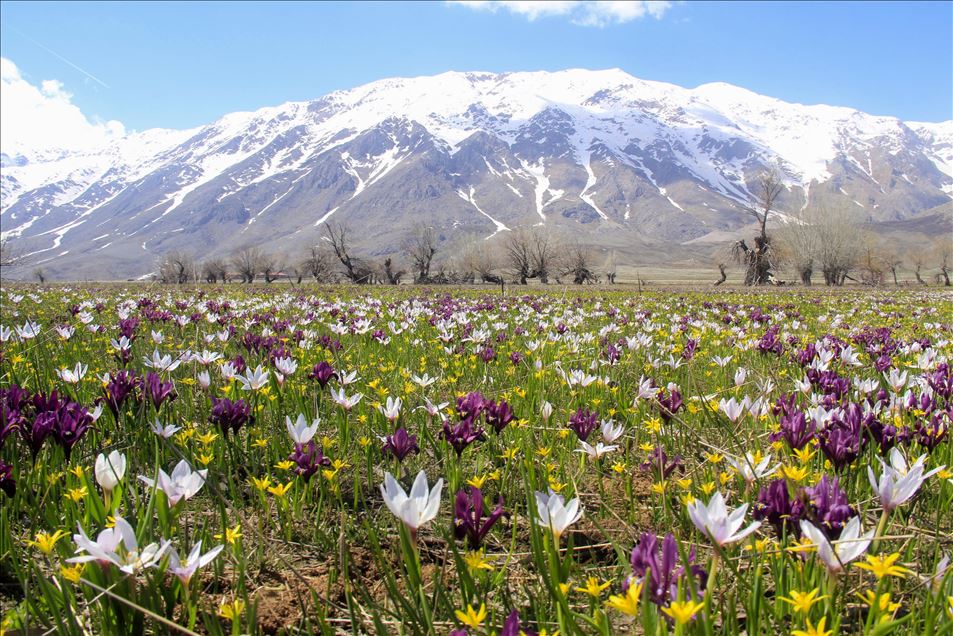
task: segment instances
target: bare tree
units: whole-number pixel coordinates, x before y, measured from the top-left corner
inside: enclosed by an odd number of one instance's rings
[[[305,271],[317,282],[329,282],[332,276],[334,255],[328,248],[318,245],[312,245],[302,263]]]
[[[559,250],[559,243],[546,228],[535,226],[529,230],[527,238],[529,243],[529,249],[531,269],[531,276],[537,278],[544,284],[548,284],[550,275],[558,268]]]
[[[463,276],[465,282],[474,282],[478,277],[481,282],[497,284],[502,283],[502,277],[495,271],[498,259],[494,249],[481,240],[481,241],[470,246],[464,253],[462,261],[462,268],[466,272]]]
[[[18,264],[21,259],[23,258],[21,250],[12,244],[10,238],[0,239],[0,266],[6,267],[10,267]]]
[[[734,246],[734,257],[745,265],[745,285],[761,285],[770,282],[773,277],[771,243],[767,233],[767,222],[783,189],[783,185],[780,173],[774,169],[762,173],[757,179],[754,192],[756,204],[745,209],[758,221],[759,233],[754,240],[754,247],[749,247],[742,238]]]
[[[937,274],[938,283],[942,279],[944,286],[951,286],[950,272],[953,265],[953,239],[949,236],[938,239],[930,251],[930,255],[941,271]]]
[[[611,250],[608,256],[604,267],[608,284],[615,284],[617,274],[616,259],[616,255],[615,250]]]
[[[546,229],[538,227],[518,228],[509,232],[503,244],[504,255],[510,274],[514,281],[522,285],[527,284],[528,279],[537,278],[545,284],[549,282],[549,277],[559,269],[557,262],[559,255],[558,243]]]
[[[864,284],[874,286],[878,286],[883,284],[887,267],[885,263],[885,257],[880,247],[871,236],[868,236],[860,250],[861,254],[859,260],[860,281]]]
[[[181,251],[176,250],[168,253],[161,257],[158,264],[156,277],[160,282],[170,284],[184,284],[195,281],[197,274],[197,268],[194,259],[191,255]]]
[[[324,226],[334,254],[344,267],[347,277],[352,283],[361,284],[369,284],[374,282],[374,273],[370,265],[362,260],[351,255],[348,235],[349,231],[346,225],[329,222]]]
[[[224,283],[228,282],[228,264],[226,260],[222,258],[210,258],[202,262],[201,269],[201,276],[206,282],[214,284],[220,281]]]
[[[600,280],[593,269],[593,256],[592,251],[576,242],[566,248],[566,255],[563,264],[561,274],[571,276],[574,284],[596,283]]]
[[[46,282],[46,275],[44,271],[40,266],[34,270],[33,275],[41,285]]]
[[[232,259],[231,263],[241,279],[242,283],[249,284],[253,283],[261,269],[263,255],[259,249],[255,247],[245,247],[238,252]]]
[[[414,281],[418,283],[426,283],[431,281],[431,264],[438,251],[436,234],[433,227],[419,225],[414,228],[411,237],[405,242],[405,250],[412,264],[414,272]]]
[[[912,250],[910,253],[910,260],[914,268],[914,275],[917,282],[922,285],[927,285],[927,282],[923,279],[921,274],[922,270],[927,264],[927,256],[925,251],[921,250]]]
[[[384,280],[391,285],[399,285],[401,279],[407,272],[395,266],[391,257],[389,257],[384,260],[383,268]],[[428,271],[429,269],[429,263],[428,265]]]
[[[809,207],[798,212],[778,233],[778,244],[775,249],[773,260],[786,263],[795,269],[803,284],[810,285],[813,273],[819,271],[823,274],[825,283],[829,286],[843,285],[850,272],[861,259],[864,246],[869,242],[861,215],[849,209],[830,210],[823,207]],[[873,270],[879,270],[882,279],[883,268],[875,257],[875,248],[871,245],[871,276],[877,277]]]
[[[263,275],[267,284],[270,284],[280,277],[283,266],[280,257],[272,253],[265,252],[261,256],[259,270]]]

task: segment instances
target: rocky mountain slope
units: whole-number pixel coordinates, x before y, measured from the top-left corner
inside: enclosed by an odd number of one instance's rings
[[[176,248],[201,255],[226,255],[249,244],[290,254],[319,239],[322,224],[333,218],[354,228],[365,255],[395,253],[409,229],[420,223],[435,226],[448,248],[482,240],[496,241],[514,227],[542,224],[586,242],[618,250],[633,260],[648,253],[670,255],[745,226],[755,176],[767,167],[778,166],[787,184],[779,208],[790,213],[810,204],[862,210],[874,222],[902,223],[950,200],[953,193],[953,121],[934,123],[907,122],[839,107],[791,104],[719,82],[691,89],[638,79],[618,70],[570,70],[553,73],[446,73],[431,77],[386,79],[308,102],[293,102],[252,112],[230,114],[206,126],[186,131],[152,130],[131,134],[93,152],[2,156],[2,232],[54,276],[126,279],[150,273],[159,254]]]

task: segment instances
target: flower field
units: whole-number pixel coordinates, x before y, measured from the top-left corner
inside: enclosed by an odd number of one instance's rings
[[[197,288],[129,287],[6,288],[0,294],[0,599],[4,631],[35,634],[551,634],[953,634],[953,445],[953,304],[949,295],[925,292],[628,293],[600,290],[492,294],[485,291],[204,287]]]

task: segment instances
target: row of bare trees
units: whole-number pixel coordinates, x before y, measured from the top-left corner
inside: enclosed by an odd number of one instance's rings
[[[895,284],[899,284],[898,271],[907,263],[913,268],[916,282],[927,285],[921,273],[932,266],[940,268],[935,281],[950,287],[950,274],[953,269],[953,237],[941,237],[924,249],[914,250],[906,254],[892,240],[875,236],[868,228],[866,219],[859,211],[805,205],[798,213],[779,215],[776,207],[784,188],[782,176],[777,170],[769,170],[758,177],[753,188],[754,204],[746,209],[757,221],[757,232],[751,247],[743,239],[736,242],[717,260],[721,276],[714,285],[721,285],[727,278],[726,268],[731,261],[744,266],[744,285],[759,285],[779,282],[774,271],[781,268],[793,269],[803,285],[811,286],[816,275],[820,275],[827,286],[843,286],[848,280],[867,285],[883,285],[889,273]],[[773,215],[781,216],[785,223],[771,235],[767,231],[768,220]]]
[[[328,223],[320,240],[297,259],[288,259],[255,247],[242,248],[230,258],[214,257],[198,262],[191,254],[181,251],[169,252],[159,259],[155,276],[157,281],[170,284],[181,284],[203,281],[209,283],[226,283],[235,280],[248,284],[262,278],[267,284],[283,278],[297,284],[308,278],[323,283],[344,281],[356,284],[397,284],[410,281],[419,284],[503,283],[507,281],[523,286],[533,279],[543,284],[569,282],[576,284],[596,283],[601,279],[592,250],[577,243],[564,241],[543,227],[518,228],[509,232],[496,243],[478,240],[459,252],[444,254],[441,249],[441,239],[433,227],[417,226],[403,244],[401,254],[376,262],[359,255],[350,229],[344,224]],[[615,281],[614,259],[610,258],[601,272],[610,283]]]

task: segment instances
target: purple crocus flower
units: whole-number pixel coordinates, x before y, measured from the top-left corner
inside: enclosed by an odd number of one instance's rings
[[[863,439],[859,429],[855,430],[844,422],[835,420],[826,428],[818,433],[819,446],[826,457],[834,466],[836,471],[840,471],[847,467],[861,454]]]
[[[27,444],[31,451],[34,462],[46,439],[52,434],[56,421],[56,416],[54,411],[44,411],[36,414],[32,423],[28,426],[22,426],[19,428],[22,440]]]
[[[483,521],[484,511],[484,500],[482,491],[478,488],[470,488],[468,493],[466,489],[459,490],[456,495],[454,518],[454,532],[457,539],[466,537],[470,549],[475,550],[481,547],[484,538],[491,528],[504,513],[502,497],[498,497],[496,507]]]
[[[919,444],[923,446],[930,452],[937,448],[942,441],[946,438],[949,432],[949,422],[951,418],[949,412],[938,411],[931,416],[928,423],[920,422],[916,431],[916,439]]]
[[[496,353],[494,349],[489,346],[485,346],[480,353],[481,359],[486,363],[493,361],[496,357]]]
[[[689,338],[686,342],[684,347],[681,353],[681,356],[684,360],[689,361],[694,357],[698,344],[698,340]]]
[[[324,361],[323,361],[315,365],[312,370],[308,375],[309,378],[315,380],[320,384],[324,389],[332,378],[338,378],[337,374],[331,365]]]
[[[683,404],[682,397],[678,389],[673,388],[669,394],[665,389],[660,389],[657,394],[656,398],[661,416],[666,423],[679,411]]]
[[[537,632],[521,627],[519,615],[518,611],[514,609],[506,618],[499,634],[499,636],[538,636]]]
[[[569,428],[573,430],[581,441],[587,441],[592,432],[598,427],[598,413],[581,408],[570,417]]]
[[[132,371],[122,370],[110,375],[110,380],[103,389],[106,404],[117,421],[121,410],[126,400],[131,397],[137,401],[141,398],[136,394],[136,388],[141,388],[142,380]]]
[[[321,447],[316,445],[313,440],[304,445],[296,443],[294,452],[287,458],[296,464],[294,472],[307,481],[324,466],[329,466],[332,462],[323,455],[323,451]]]
[[[497,434],[501,433],[504,428],[512,421],[514,416],[509,404],[502,400],[498,403],[491,401],[486,405],[485,414],[487,424],[492,427]]]
[[[813,419],[808,419],[803,412],[796,411],[792,413],[783,415],[779,419],[780,431],[771,437],[774,442],[775,438],[784,440],[792,450],[798,450],[802,449],[814,438],[815,432],[815,425]]]
[[[124,336],[130,341],[134,340],[136,336],[136,330],[138,327],[140,322],[138,318],[133,317],[125,319],[119,321],[118,327],[119,335]]]
[[[773,353],[779,356],[783,349],[783,344],[778,335],[780,328],[777,324],[769,328],[761,338],[758,343],[757,348],[762,353]]]
[[[816,486],[804,488],[801,493],[804,500],[805,509],[804,516],[809,519],[817,526],[832,540],[837,539],[846,522],[858,513],[849,505],[846,493],[839,487],[839,478],[830,479],[824,474]]]
[[[12,498],[15,496],[16,488],[16,482],[13,476],[13,471],[12,466],[8,465],[2,460],[0,460],[0,489],[5,493],[7,497]]]
[[[789,495],[787,483],[782,478],[771,482],[768,486],[762,487],[752,513],[753,519],[766,521],[773,526],[777,534],[781,537],[786,531],[789,536],[800,536],[798,521],[802,518],[804,505],[797,499],[792,500]]]
[[[55,418],[52,434],[54,439],[64,450],[68,463],[72,448],[92,425],[94,421],[86,408],[75,402],[67,402],[54,412]]]
[[[677,469],[683,470],[682,462],[682,458],[677,455],[670,460],[662,447],[657,445],[653,450],[647,461],[640,465],[640,469],[644,472],[654,472],[659,481],[664,481]]]
[[[159,374],[148,372],[143,383],[143,391],[152,403],[157,412],[166,400],[173,401],[177,398],[177,394],[171,381],[163,382]]]
[[[475,426],[470,418],[465,418],[456,425],[451,427],[446,418],[443,423],[443,436],[454,449],[459,458],[466,447],[475,441],[481,441],[485,439],[485,432],[481,427]]]
[[[488,402],[480,392],[471,392],[461,397],[457,398],[456,407],[458,413],[462,419],[474,419],[480,415],[486,407]]]
[[[660,607],[665,606],[677,598],[679,580],[685,573],[685,569],[680,563],[677,540],[671,532],[666,535],[659,549],[656,534],[649,532],[642,535],[639,542],[630,555],[633,574],[623,584],[625,591],[634,582],[642,581],[644,585],[649,591],[649,598]],[[695,552],[694,547],[689,554],[690,573],[697,578],[696,589],[699,595],[703,594],[708,575],[703,568],[694,564]]]
[[[213,406],[208,419],[210,423],[217,425],[221,430],[223,435],[227,436],[230,429],[236,436],[241,427],[251,420],[251,408],[244,400],[240,399],[233,402],[227,398],[213,398]]]
[[[386,436],[383,448],[384,452],[390,452],[396,457],[398,461],[402,461],[411,453],[419,453],[419,447],[416,435],[409,434],[407,430],[403,428],[398,428],[392,435]]]

